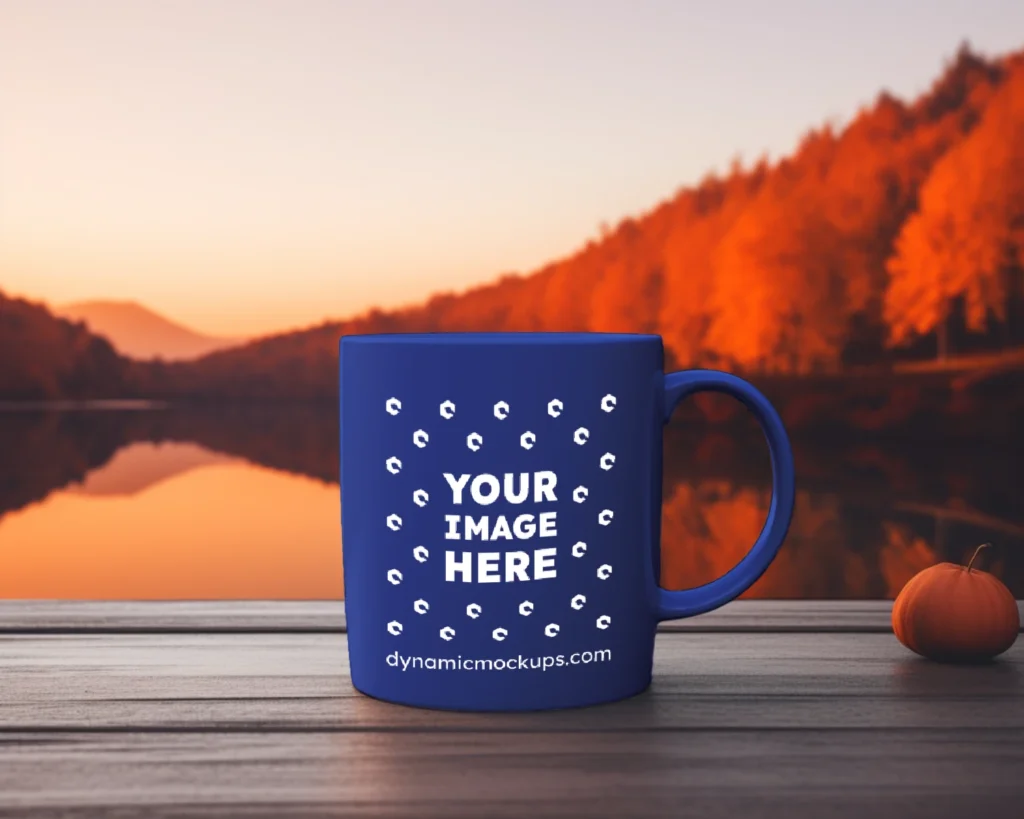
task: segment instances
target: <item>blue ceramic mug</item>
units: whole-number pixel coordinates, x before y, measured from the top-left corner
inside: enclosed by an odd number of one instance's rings
[[[587,706],[639,694],[650,685],[657,623],[707,612],[735,599],[764,573],[785,538],[793,510],[794,478],[791,448],[781,419],[765,397],[746,381],[721,371],[699,370],[663,373],[663,341],[656,335],[568,333],[444,333],[346,336],[340,342],[340,469],[343,551],[350,667],[354,688],[374,698],[415,706],[472,711],[515,711]],[[668,591],[658,586],[660,535],[663,425],[683,398],[700,391],[724,392],[745,404],[761,424],[768,441],[774,489],[766,524],[748,555],[723,577],[688,591]]]

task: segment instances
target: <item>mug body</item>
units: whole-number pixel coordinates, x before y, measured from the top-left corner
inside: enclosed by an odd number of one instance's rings
[[[414,706],[473,711],[550,709],[590,705],[636,695],[650,684],[657,615],[656,584],[661,485],[663,350],[659,336],[573,333],[455,334],[345,336],[340,344],[340,385],[342,537],[350,666],[354,687],[371,697]]]

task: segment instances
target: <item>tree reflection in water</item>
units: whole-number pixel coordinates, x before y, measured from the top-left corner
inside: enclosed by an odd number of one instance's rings
[[[836,436],[814,440],[793,436],[799,486],[792,528],[778,559],[746,596],[768,598],[892,598],[912,574],[940,560],[960,561],[983,539],[999,544],[986,568],[1003,577],[1017,597],[1024,597],[1024,507],[1019,502],[1019,487],[1024,485],[1024,459],[1010,446],[999,448]],[[21,545],[4,537],[4,515],[40,503],[57,491],[102,482],[97,470],[118,471],[116,483],[132,480],[132,462],[147,462],[137,473],[165,477],[204,466],[225,456],[312,479],[326,487],[337,481],[338,435],[334,408],[303,405],[285,408],[251,407],[90,412],[4,412],[0,423],[0,561],[16,560]],[[728,430],[680,421],[667,427],[665,438],[661,569],[663,586],[682,589],[705,583],[736,564],[755,539],[766,517],[771,492],[766,448],[757,429],[745,421]],[[183,442],[192,447],[139,449],[111,465],[115,454],[138,442]],[[301,544],[282,550],[282,561],[288,561]]]

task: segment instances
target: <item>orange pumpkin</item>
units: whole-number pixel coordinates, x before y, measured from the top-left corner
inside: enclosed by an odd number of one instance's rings
[[[1006,651],[1016,640],[1020,627],[1020,618],[1016,601],[1007,587],[994,575],[972,567],[978,555],[989,544],[983,544],[976,549],[967,567],[946,562],[935,565],[920,572],[907,583],[896,598],[892,611],[892,624],[895,635],[903,645],[920,655],[935,660],[949,662],[978,662],[988,660]]]

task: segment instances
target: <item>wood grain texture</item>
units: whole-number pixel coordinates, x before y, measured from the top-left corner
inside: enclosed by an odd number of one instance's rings
[[[75,633],[243,633],[277,631],[324,633],[341,633],[346,630],[343,601],[68,601],[0,600],[0,633],[45,634]]]
[[[273,632],[340,633],[345,631],[344,603],[340,601],[92,602],[93,601],[0,601],[0,634],[121,633],[253,633]],[[890,632],[891,602],[878,600],[837,601],[740,600],[701,616],[662,624],[661,631],[708,632],[797,632],[801,633]]]
[[[11,634],[240,633],[288,632],[293,633],[345,633],[346,625],[343,601],[145,601],[0,601],[0,634]],[[740,600],[700,616],[661,624],[659,631],[698,633],[891,633],[891,601],[877,600],[833,601]],[[1024,600],[1018,602],[1024,629]]]
[[[650,730],[702,728],[949,728],[1024,727],[1024,640],[1000,662],[984,667],[943,666],[923,661],[903,649],[892,635],[662,635],[658,637],[654,685],[645,695],[599,708],[532,714],[480,715],[412,709],[372,700],[352,690],[344,635],[97,635],[0,638],[0,732],[81,730],[306,731],[399,730],[472,726],[489,730],[581,729]]]
[[[833,731],[737,732],[538,734],[471,733],[252,735],[73,735],[5,737],[19,749],[3,756],[0,814],[35,819],[121,817],[261,817],[279,819],[343,816],[406,817],[631,817],[709,817],[907,819],[1019,819],[1024,751],[1018,736],[1006,731],[987,735],[984,742],[967,741],[955,731],[838,733]]]
[[[1019,817],[1024,790],[1024,640],[996,663],[979,667],[940,666],[917,658],[898,645],[891,633],[669,633],[658,636],[653,687],[638,697],[608,706],[539,714],[463,714],[406,708],[363,697],[349,685],[345,635],[271,632],[260,634],[0,634],[0,817],[325,817],[329,816],[574,817],[922,817]]]

